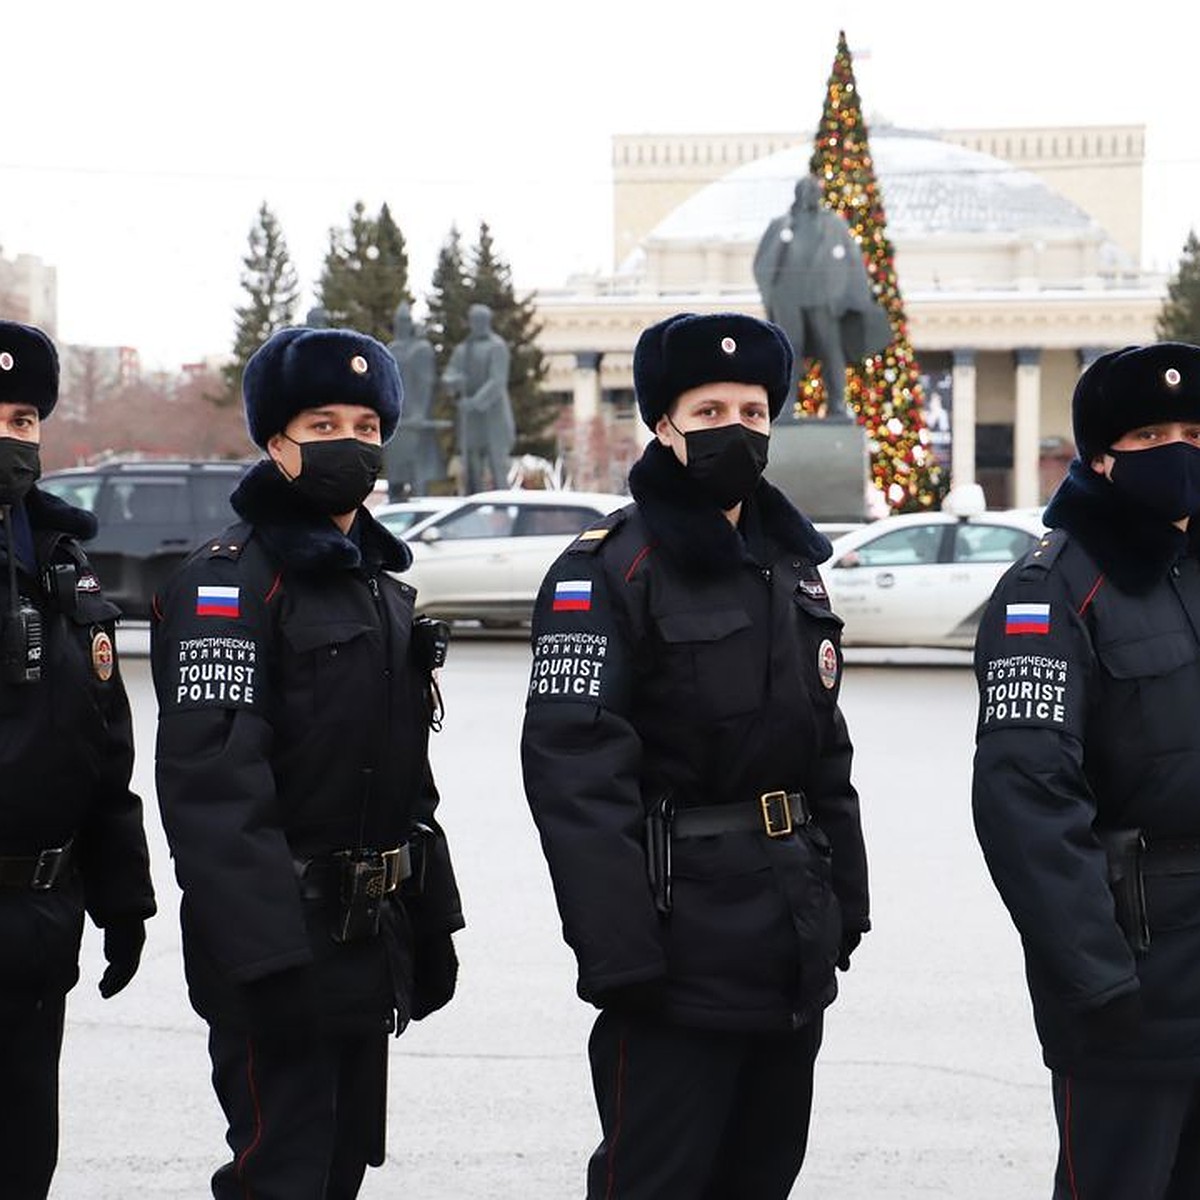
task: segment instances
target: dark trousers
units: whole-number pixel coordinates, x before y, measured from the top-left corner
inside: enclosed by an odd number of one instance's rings
[[[1200,1080],[1158,1081],[1112,1081],[1082,1080],[1054,1072],[1052,1084],[1060,1147],[1053,1194],[1054,1200],[1193,1200],[1200,1195]]]
[[[59,1063],[62,1043],[65,996],[23,1005],[6,1001],[0,1009],[0,1075],[7,1100],[0,1122],[0,1194],[11,1200],[45,1200],[57,1162],[59,1121]]]
[[[383,1033],[352,1037],[321,1037],[306,1040],[256,1037],[212,1028],[208,1037],[214,1088],[228,1122],[227,1140],[234,1157],[213,1175],[212,1191],[217,1200],[352,1200],[357,1197],[367,1165],[377,1165],[383,1161],[383,1129],[386,1088],[387,1038]]]
[[[587,1200],[786,1200],[805,1156],[812,1097],[813,1066],[821,1037],[821,1019],[795,1034],[746,1034],[682,1028],[605,1011],[597,1018],[588,1046],[603,1139],[588,1163]]]

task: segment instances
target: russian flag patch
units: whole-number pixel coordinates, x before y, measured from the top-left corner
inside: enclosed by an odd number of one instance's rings
[[[1011,603],[1006,605],[1005,633],[1009,635],[1020,634],[1048,634],[1050,629],[1050,603]]]
[[[556,582],[552,611],[589,611],[591,606],[592,582],[587,580],[570,580]]]
[[[213,616],[229,618],[238,618],[240,614],[239,586],[197,586],[196,616]]]

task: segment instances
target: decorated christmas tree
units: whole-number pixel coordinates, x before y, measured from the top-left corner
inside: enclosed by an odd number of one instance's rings
[[[875,294],[888,316],[894,338],[883,352],[851,365],[847,372],[846,401],[868,433],[872,480],[894,512],[935,508],[946,488],[946,473],[931,449],[923,415],[924,399],[894,264],[894,250],[887,236],[883,202],[873,164],[850,54],[844,33],[840,33],[820,126],[816,136],[811,169],[824,182],[824,203],[845,219],[861,247]],[[802,411],[816,413],[826,399],[818,365],[814,365],[808,376],[801,379],[799,401]]]

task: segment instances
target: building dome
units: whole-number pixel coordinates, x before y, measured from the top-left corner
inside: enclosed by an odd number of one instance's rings
[[[1034,174],[995,157],[925,134],[885,127],[871,133],[870,146],[886,215],[888,236],[905,255],[917,286],[935,285],[937,266],[920,260],[937,255],[943,271],[972,277],[975,286],[1004,286],[1031,269],[1011,262],[1013,247],[1028,246],[1039,260],[1038,271],[1045,283],[1073,284],[1083,277],[1129,268],[1131,261],[1093,217]],[[796,182],[807,173],[812,146],[804,143],[746,163],[698,190],[658,223],[618,270],[621,277],[645,277],[647,272],[679,287],[685,271],[676,260],[682,254],[717,245],[739,258],[753,251],[769,222],[790,208]],[[958,273],[950,264],[970,253],[978,259],[968,271]],[[985,267],[978,255],[1005,255]],[[1061,247],[1058,263],[1051,261],[1054,246]]]
[[[1033,174],[994,157],[923,134],[885,128],[871,134],[870,144],[888,223],[889,235],[905,238],[940,234],[1057,232],[1079,234],[1095,230],[1095,222],[1085,212]],[[789,208],[796,181],[807,173],[811,147],[802,144],[744,164],[692,196],[657,225],[647,239],[668,241],[719,238],[724,241],[757,242],[769,221]]]

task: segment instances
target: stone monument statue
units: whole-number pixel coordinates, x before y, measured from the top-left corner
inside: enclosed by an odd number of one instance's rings
[[[326,329],[330,327],[330,322],[327,310],[319,305],[309,309],[306,315],[304,323],[306,327],[317,329]]]
[[[465,492],[469,494],[483,489],[486,467],[492,488],[506,488],[510,454],[515,438],[515,424],[507,386],[510,357],[509,346],[491,329],[492,311],[487,305],[473,303],[468,312],[469,334],[454,350],[441,380],[458,399],[458,445],[463,467],[462,479]]]
[[[390,500],[398,500],[410,495],[426,495],[431,482],[445,478],[445,462],[437,431],[450,423],[433,419],[431,411],[437,372],[435,351],[432,345],[415,326],[408,303],[402,301],[395,311],[393,323],[394,338],[387,346],[399,369],[404,389],[404,400],[401,420],[394,436],[384,449],[385,464]]]
[[[792,395],[803,373],[802,358],[819,359],[828,400],[827,417],[832,420],[850,420],[845,397],[845,366],[883,350],[892,339],[888,317],[873,295],[860,248],[844,219],[822,204],[822,184],[810,174],[797,182],[790,211],[771,221],[759,242],[752,269],[769,319],[781,327],[792,343],[795,354]],[[794,421],[793,405],[785,405],[780,422]]]

